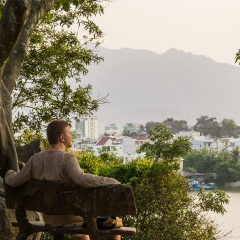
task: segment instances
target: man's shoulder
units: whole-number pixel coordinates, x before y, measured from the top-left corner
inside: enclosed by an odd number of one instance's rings
[[[76,159],[76,157],[73,153],[69,152],[63,152],[64,158],[67,159]]]
[[[70,156],[74,156],[75,158],[75,156],[72,152],[68,152],[67,151],[63,152],[65,154],[63,155]]]
[[[57,158],[63,158],[61,157],[68,158],[75,158],[75,155],[69,152],[55,151],[51,151],[47,150],[45,151],[39,152],[34,154],[31,158],[32,160],[37,159],[42,159],[54,157]]]

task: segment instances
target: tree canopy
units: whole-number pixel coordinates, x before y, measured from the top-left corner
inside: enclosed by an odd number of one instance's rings
[[[179,137],[174,137],[174,136],[167,128],[164,124],[160,124],[162,125],[157,126],[150,131],[149,142],[145,143],[139,148],[138,152],[144,152],[146,153],[146,157],[150,157],[151,159],[158,160],[162,160],[167,161],[171,160],[180,159],[184,155],[191,150],[191,144],[189,140],[192,138],[187,136]]]
[[[212,137],[220,137],[220,128],[219,124],[216,119],[215,117],[202,116],[199,118],[197,118],[197,122],[194,126],[193,128],[195,131],[199,131],[202,135],[207,136],[205,135],[210,135]]]
[[[217,152],[210,152],[205,149],[198,151],[196,150],[189,153],[184,156],[184,170],[190,172],[205,173],[205,182],[216,182],[219,186],[223,186],[227,183],[234,181],[240,181],[240,154],[239,147],[235,147],[231,152],[224,150]]]
[[[66,25],[73,24],[80,15],[68,16],[71,13],[63,13],[59,11],[52,11],[45,16],[39,22],[33,33],[25,60],[16,86],[13,91],[12,97],[13,101],[14,123],[14,132],[28,129],[35,130],[39,132],[43,123],[46,123],[55,118],[77,118],[77,116],[88,114],[98,109],[98,104],[104,101],[99,99],[95,100],[91,98],[92,85],[81,86],[81,76],[88,73],[86,66],[92,63],[98,63],[102,58],[97,56],[93,50],[87,48],[87,42],[81,43],[76,34],[72,31],[65,29]],[[96,36],[101,36],[102,32],[95,26]],[[57,27],[58,25],[63,25],[59,30]],[[93,31],[91,25],[89,31]],[[55,17],[50,14],[54,12]],[[73,84],[78,87],[73,88]]]
[[[91,86],[77,86],[74,90],[70,87],[67,78],[80,84],[80,75],[88,73],[86,66],[92,63],[98,63],[101,59],[94,53],[93,49],[89,49],[87,44],[91,42],[98,44],[98,40],[103,34],[96,24],[91,19],[91,17],[104,12],[104,4],[105,0],[50,0],[46,1],[42,0],[9,0],[0,2],[0,90],[0,160],[0,173],[2,177],[8,168],[18,171],[18,158],[15,146],[14,139],[13,130],[25,130],[28,128],[39,130],[43,124],[53,118],[68,118],[70,115],[75,117],[77,113],[84,114],[90,113],[98,108],[98,104],[105,101],[104,99],[92,99],[91,94]],[[14,118],[14,129],[12,124]]]
[[[210,135],[212,138],[229,137],[238,137],[240,133],[240,127],[236,125],[236,123],[231,119],[223,119],[220,123],[218,122],[217,121],[215,117],[202,116],[198,118],[197,117],[197,122],[193,127],[194,131],[198,131],[204,136]]]

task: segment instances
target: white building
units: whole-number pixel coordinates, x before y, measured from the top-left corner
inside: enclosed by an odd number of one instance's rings
[[[237,140],[235,140],[232,138],[222,138],[216,139],[212,138],[209,136],[202,136],[201,137],[200,132],[188,131],[190,132],[180,132],[175,136],[191,136],[194,138],[189,141],[192,143],[192,148],[199,151],[200,150],[204,149],[211,150],[218,152],[224,149],[230,150],[233,147],[238,145]]]
[[[73,143],[73,148],[78,149],[82,148],[82,134],[81,130],[76,130],[76,138]]]
[[[200,150],[205,149],[212,150],[216,148],[215,141],[208,136],[202,136],[201,137],[200,132],[188,131],[184,132],[180,132],[175,136],[192,136],[193,140],[192,138],[190,141],[192,144],[192,148],[196,150]]]
[[[79,118],[79,122],[76,121],[75,124],[75,128],[78,134],[79,130],[81,132],[81,136],[83,140],[96,141],[98,138],[98,120],[96,116],[89,116],[87,117],[81,117]]]
[[[145,143],[149,141],[149,138],[142,136],[134,136],[132,137],[125,137],[123,140],[123,158],[125,163],[129,162],[130,161],[139,157],[144,157],[145,155],[145,153],[140,153],[140,154],[136,152],[139,147]]]
[[[113,139],[110,137],[101,137],[98,142],[94,145],[92,151],[93,149],[94,155],[98,156],[102,152],[114,153],[116,156],[121,157],[123,156],[123,146],[120,141],[115,140],[117,139]]]
[[[146,153],[137,153],[136,151],[140,146],[146,142],[150,140],[146,137],[141,136],[127,137],[124,138],[120,137],[105,136],[100,138],[96,144],[82,144],[82,147],[84,147],[89,150],[93,151],[93,152],[95,156],[99,156],[101,152],[106,152],[115,154],[116,156],[124,158],[123,159],[124,163],[130,162],[130,161],[139,157],[144,157]]]
[[[230,139],[226,148],[228,151],[233,151],[237,146],[240,150],[240,138],[236,138],[238,139]]]

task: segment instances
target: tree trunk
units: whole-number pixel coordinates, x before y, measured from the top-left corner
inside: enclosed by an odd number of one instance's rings
[[[8,168],[18,171],[17,156],[13,137],[11,115],[11,100],[10,93],[7,89],[2,79],[3,74],[6,63],[11,53],[15,46],[29,13],[28,8],[29,4],[27,0],[23,1],[19,0],[12,0],[6,2],[0,24],[0,84],[0,169],[0,173],[3,177]]]
[[[1,93],[0,104],[1,108],[0,109],[0,117],[1,115],[0,124],[0,160],[1,158],[0,165],[0,173],[1,177],[4,177],[5,173],[8,169],[12,169],[16,171],[18,171],[19,170],[17,162],[18,162],[17,157],[13,135],[12,126],[12,111],[11,96],[3,81],[1,81],[0,84]]]
[[[30,39],[34,29],[39,20],[58,0],[38,1],[40,0],[7,0],[4,9],[0,25],[0,174],[3,178],[8,169],[19,170],[18,163],[18,158],[16,150],[12,128],[12,111],[11,94],[17,82],[24,59],[25,58]]]

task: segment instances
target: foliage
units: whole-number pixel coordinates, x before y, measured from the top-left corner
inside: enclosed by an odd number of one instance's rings
[[[222,235],[216,225],[203,214],[204,211],[215,211],[219,213],[224,213],[223,204],[228,203],[228,197],[222,192],[217,191],[210,194],[201,191],[198,196],[190,195],[188,191],[189,186],[185,178],[178,174],[178,164],[172,164],[178,161],[176,157],[183,153],[187,153],[189,149],[189,141],[180,139],[173,149],[173,141],[172,134],[167,130],[165,126],[159,126],[151,130],[150,138],[153,144],[148,146],[149,154],[147,159],[138,159],[126,164],[114,161],[104,161],[99,157],[93,157],[90,152],[90,166],[88,166],[88,170],[92,169],[92,173],[98,172],[99,174],[115,178],[123,183],[132,185],[134,190],[137,210],[137,217],[124,217],[124,226],[135,226],[138,230],[136,235],[132,237],[124,236],[121,239],[143,240],[161,239],[165,240],[174,239],[178,240],[193,239],[205,240],[210,239],[219,239]],[[86,165],[86,159],[81,155],[79,159],[82,167]],[[179,154],[169,153],[170,149],[175,151]],[[158,161],[160,155],[163,161]],[[160,141],[165,142],[165,144],[159,144]],[[154,160],[149,158],[154,155]],[[95,171],[93,166],[99,170]],[[100,168],[104,168],[103,172]]]
[[[231,174],[229,170],[228,165],[227,163],[220,163],[222,164],[217,164],[215,168],[216,176],[217,174],[215,182],[217,182],[219,186],[224,186],[226,182],[230,182],[233,181],[233,177],[232,179]]]
[[[121,159],[107,153],[101,154],[98,158],[90,152],[78,155],[78,158],[81,166],[86,172],[115,178],[125,184],[130,184],[134,189],[137,211],[137,217],[129,216],[124,218],[124,226],[135,226],[138,231],[133,237],[123,236],[123,240],[144,240],[161,239],[165,240],[174,239],[179,240],[192,239],[207,240],[209,239],[216,240],[223,236],[214,222],[206,217],[203,213],[206,211],[214,211],[223,214],[225,210],[223,205],[229,202],[228,198],[222,191],[216,191],[209,193],[202,191],[195,195],[188,193],[189,185],[184,177],[178,174],[178,164],[173,162],[178,162],[176,156],[183,153],[187,153],[189,149],[189,144],[186,139],[183,141],[178,140],[178,144],[174,145],[175,148],[172,147],[173,142],[172,135],[164,126],[159,126],[151,130],[150,138],[152,142],[150,153],[157,158],[151,159],[149,154],[148,158],[135,160],[124,165]],[[170,149],[176,151],[177,155],[169,153]],[[165,144],[153,144],[164,140]],[[163,161],[158,161],[160,155]],[[157,152],[155,148],[159,148]]]
[[[197,118],[197,122],[194,126],[193,129],[196,131],[198,131],[205,136],[208,135],[210,135],[212,137],[220,137],[220,126],[218,122],[217,122],[215,117],[208,118],[210,117],[206,116],[202,116],[199,118]]]
[[[235,59],[235,63],[237,63],[240,59],[240,48],[236,54]],[[239,62],[239,64],[240,64],[240,63]]]
[[[190,151],[190,147],[189,138],[173,138],[173,135],[167,130],[165,126],[161,125],[156,127],[150,131],[150,143],[143,145],[141,151],[146,151],[146,155],[155,160],[140,183],[136,185],[135,190],[138,213],[136,222],[136,226],[140,228],[135,239],[154,239],[157,235],[159,239],[218,239],[218,229],[201,214],[203,210],[213,210],[219,212],[224,212],[223,206],[228,200],[226,196],[222,193],[217,193],[211,196],[200,197],[197,202],[188,195],[188,184],[185,179],[177,174],[176,170],[176,166],[177,159]],[[163,161],[155,161],[160,159]]]
[[[92,153],[87,153],[88,159],[90,163],[88,168],[88,172],[93,173],[97,172],[101,175],[115,178],[125,184],[129,184],[133,186],[134,190],[137,209],[137,216],[133,217],[127,216],[123,221],[125,226],[135,226],[138,230],[136,235],[132,237],[124,236],[121,238],[124,240],[132,239],[133,240],[140,240],[144,239],[149,240],[156,239],[179,239],[177,240],[194,239],[204,240],[211,239],[219,239],[220,232],[215,223],[204,216],[202,212],[212,210],[220,213],[224,212],[223,204],[228,202],[227,196],[222,192],[217,191],[210,194],[202,191],[199,196],[189,194],[187,181],[175,171],[163,162],[158,161],[154,161],[150,159],[138,159],[126,164],[118,163],[113,161],[109,162],[104,161],[99,157],[92,156]],[[86,161],[85,154],[79,157],[80,165],[85,167]],[[93,170],[95,165],[98,171]]]
[[[204,211],[212,211],[213,208],[214,210],[214,211],[219,213],[224,214],[226,211],[224,207],[224,204],[229,203],[229,196],[228,196],[222,191],[210,191],[207,193],[206,194],[202,188],[197,194],[199,206]]]
[[[41,19],[34,31],[29,45],[28,52],[23,65],[20,76],[12,95],[13,100],[14,124],[14,131],[17,132],[26,128],[40,132],[43,124],[48,122],[53,119],[60,118],[67,119],[76,118],[80,115],[90,114],[98,109],[99,104],[105,102],[105,98],[99,99],[92,99],[92,85],[80,86],[81,75],[85,75],[88,71],[86,67],[94,62],[96,64],[103,59],[97,56],[94,50],[94,44],[89,48],[91,42],[98,46],[99,40],[104,34],[92,20],[91,22],[91,17],[103,13],[104,9],[102,5],[97,1],[60,1],[57,5]],[[83,32],[82,39],[79,33],[79,28]]]
[[[221,136],[224,137],[233,137],[237,138],[239,136],[240,132],[240,127],[236,125],[236,123],[231,119],[223,119],[223,121],[221,123]]]
[[[205,149],[203,149],[199,151],[195,150],[185,156],[184,157],[184,169],[186,170],[189,168],[193,168],[197,171],[195,172],[204,173],[212,173],[215,165],[216,165],[217,160],[215,152],[209,152]]]
[[[113,168],[116,166],[122,165],[123,161],[123,159],[115,156],[114,154],[105,152],[102,152],[99,157],[95,156],[92,152],[86,152],[86,153],[78,155],[78,159],[81,167],[87,173],[91,173],[96,175],[109,176],[111,175],[112,169]]]
[[[193,128],[195,131],[199,131],[202,135],[206,136],[208,135],[212,137],[213,138],[228,137],[232,137],[236,138],[239,136],[240,132],[240,127],[236,125],[236,123],[231,119],[223,119],[222,122],[218,123],[215,117],[202,116],[198,118],[197,117],[197,122],[193,127]]]
[[[48,233],[42,233],[40,240],[54,240],[52,235]],[[74,236],[69,234],[65,234],[64,236],[64,240],[73,240],[76,238]]]
[[[187,136],[181,137],[174,137],[174,135],[169,131],[168,130],[166,126],[162,124],[154,128],[150,131],[150,137],[149,135],[150,142],[145,143],[139,148],[138,152],[146,152],[146,156],[155,160],[161,160],[176,163],[176,161],[175,160],[180,158],[184,155],[191,150],[191,144],[189,140],[192,138]]]
[[[238,146],[236,147],[231,151],[232,159],[233,161],[237,163],[238,161],[239,163],[240,157],[240,151]]]
[[[181,131],[188,131],[187,121],[183,120],[174,120],[173,118],[169,118],[165,120],[164,119],[163,124],[166,124],[164,125],[169,126],[169,128],[168,128],[171,133],[175,134],[180,132]]]
[[[148,121],[150,122],[146,122],[145,127],[147,134],[149,134],[151,130],[152,129],[157,126],[161,125],[161,123],[160,122]]]
[[[39,133],[33,130],[32,131],[28,129],[24,129],[20,135],[20,132],[16,139],[16,141],[15,139],[16,145],[23,146],[28,144],[37,139],[43,139],[44,141],[44,145],[48,144],[46,140],[41,133]]]
[[[226,182],[236,181],[240,181],[240,164],[239,160],[240,152],[238,146],[230,152],[223,150],[219,152],[208,151],[205,149],[198,151],[196,150],[191,152],[184,156],[184,170],[188,171],[192,169],[199,173],[213,173],[217,176],[213,178],[213,175],[207,175],[205,181],[206,182],[215,182],[220,186],[224,186]]]
[[[86,173],[90,173],[95,175],[99,175],[100,171],[100,169],[104,167],[104,161],[101,159],[93,155],[94,154],[90,152],[86,152],[86,153],[78,155],[78,159],[81,167]]]
[[[223,203],[226,203],[226,198],[220,199],[221,205],[216,199],[220,200],[217,195],[214,200],[214,196],[210,196],[200,200],[191,198],[187,191],[188,187],[186,180],[175,172],[170,172],[159,162],[155,162],[152,166],[151,170],[145,179],[134,189],[136,196],[137,211],[136,226],[138,230],[137,235],[132,239],[157,239],[155,238],[168,240],[171,239],[217,239],[218,231],[214,224],[207,219],[202,214],[203,210],[201,207],[201,203],[203,206],[208,205],[210,210],[223,211],[221,207]],[[210,201],[209,197],[214,204],[210,205],[206,200]]]
[[[224,119],[220,122],[219,123],[215,117],[209,117],[205,115],[206,116],[201,116],[195,120],[197,120],[197,121],[193,128],[196,131],[200,131],[201,135],[208,136],[208,135],[212,137],[213,138],[228,137],[232,137],[237,138],[240,134],[240,126],[237,126],[233,119]],[[162,124],[165,124],[170,132],[174,134],[178,133],[181,131],[186,131],[190,130],[188,128],[187,121],[183,120],[175,120],[172,118],[167,118],[167,119],[162,122],[163,123],[158,122],[150,121],[145,124],[145,128],[148,135],[149,134],[151,129]]]

